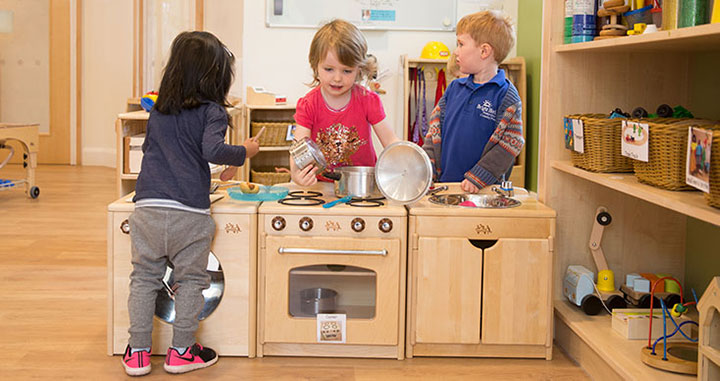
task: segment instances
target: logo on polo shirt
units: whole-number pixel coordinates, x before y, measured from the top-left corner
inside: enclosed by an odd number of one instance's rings
[[[496,111],[493,107],[492,102],[489,100],[485,100],[481,103],[483,104],[478,104],[476,108],[480,110],[481,112],[481,116],[484,118],[495,121],[496,115]]]

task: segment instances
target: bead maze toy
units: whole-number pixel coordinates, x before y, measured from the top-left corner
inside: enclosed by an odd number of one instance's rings
[[[23,166],[26,171],[26,178],[16,180],[4,179],[0,179],[0,191],[14,189],[24,184],[26,194],[30,197],[34,199],[38,197],[40,192],[39,188],[35,185],[35,169],[37,165],[38,139],[38,124],[18,124],[0,123],[0,150],[7,150],[10,152],[7,157],[0,162],[0,169],[8,163],[14,154],[14,147],[6,143],[12,141],[18,142],[21,147],[23,154]]]
[[[698,368],[698,351],[697,340],[687,336],[681,329],[685,324],[693,324],[697,326],[697,322],[690,320],[678,324],[673,317],[678,317],[688,311],[688,306],[697,304],[697,298],[693,289],[692,292],[695,302],[684,302],[683,298],[682,287],[675,278],[668,276],[656,279],[652,284],[651,293],[650,317],[653,315],[655,289],[666,280],[670,280],[676,284],[680,290],[680,302],[669,308],[661,298],[660,303],[662,308],[663,330],[663,335],[652,342],[651,334],[654,319],[650,319],[647,346],[641,348],[641,360],[649,366],[666,371],[695,375]],[[668,342],[668,338],[672,337],[678,333],[685,337],[689,342]],[[667,328],[668,320],[674,325],[674,329],[669,335]],[[662,340],[662,352],[655,347]]]

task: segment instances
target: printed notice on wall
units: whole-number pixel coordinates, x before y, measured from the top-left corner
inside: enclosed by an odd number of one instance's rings
[[[583,121],[579,119],[572,119],[573,143],[573,150],[579,153],[584,153],[584,128]]]
[[[712,141],[712,131],[694,127],[690,127],[688,134],[688,141],[686,163],[686,183],[706,193],[710,192],[709,180],[710,174],[710,157]]]
[[[317,342],[322,343],[346,343],[346,314],[317,314]]]
[[[622,155],[633,159],[648,162],[649,132],[648,124],[622,120],[621,151]]]

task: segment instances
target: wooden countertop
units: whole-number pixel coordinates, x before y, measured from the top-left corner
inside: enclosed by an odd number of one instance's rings
[[[260,202],[239,201],[231,198],[229,196],[225,190],[219,190],[210,196],[211,198],[211,213],[242,214],[256,214]],[[135,204],[131,201],[135,193],[133,192],[124,196],[108,205],[108,211],[113,212],[133,212]]]
[[[518,188],[514,198],[522,202],[521,206],[503,209],[496,209],[450,206],[439,205],[430,202],[428,196],[413,204],[407,205],[408,210],[410,215],[421,216],[450,216],[473,217],[512,217],[535,218],[556,218],[556,212],[552,209],[538,201],[535,197],[523,190]],[[465,193],[460,188],[460,183],[439,183],[434,186],[446,185],[450,188],[437,194],[450,194]],[[481,194],[487,194],[492,193],[490,186],[481,191]]]

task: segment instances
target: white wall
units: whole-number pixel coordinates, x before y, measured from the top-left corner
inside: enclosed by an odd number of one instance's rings
[[[243,86],[260,86],[270,91],[287,95],[288,101],[294,103],[310,89],[305,84],[312,80],[312,72],[308,62],[309,46],[316,29],[270,28],[265,27],[265,1],[245,1],[243,24],[244,45],[243,50]],[[390,75],[380,81],[387,94],[381,96],[388,119],[399,138],[402,131],[403,89],[403,75],[400,57],[405,54],[411,57],[418,57],[424,45],[430,41],[440,41],[446,44],[452,52],[455,47],[455,32],[387,31],[363,31],[368,41],[370,53],[378,58],[379,70],[389,69]],[[504,11],[517,20],[517,0],[504,0]],[[473,11],[489,2],[478,1],[472,2],[465,1],[465,11]],[[516,56],[514,48],[509,57]]]
[[[12,33],[0,33],[0,121],[8,123],[40,123],[40,133],[47,133],[49,129],[50,108],[49,100],[49,5],[47,1],[32,0],[28,1],[12,0],[0,0],[0,9],[13,11],[13,28]]]
[[[81,65],[82,79],[82,165],[98,165],[112,167],[116,167],[115,128],[115,121],[118,114],[125,111],[127,99],[132,96],[133,50],[133,1],[94,0],[82,2],[82,61]]]

